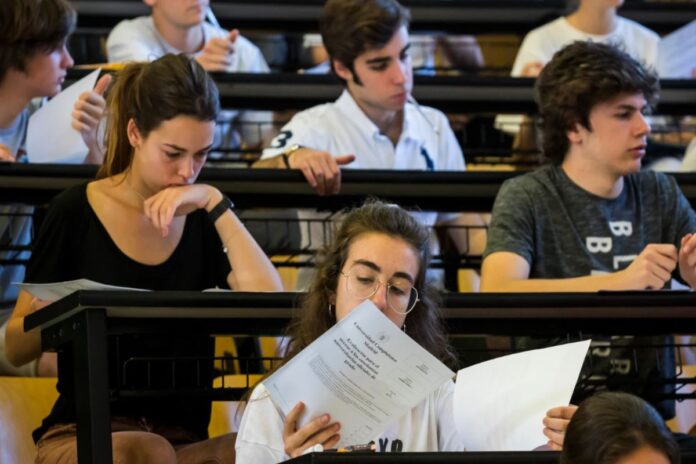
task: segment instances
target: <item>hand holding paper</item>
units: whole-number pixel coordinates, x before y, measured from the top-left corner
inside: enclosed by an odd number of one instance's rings
[[[78,98],[74,105],[71,127],[79,132],[89,151],[89,162],[96,164],[100,164],[103,158],[102,149],[98,131],[98,127],[106,108],[106,102],[104,95],[112,79],[110,74],[106,74],[99,79],[93,90],[84,91]]]
[[[287,417],[299,402],[305,403],[305,411],[298,422],[298,430],[313,420],[329,413],[330,418],[323,426],[337,421],[340,425],[340,441],[335,446],[344,446],[369,442],[385,430],[453,376],[453,372],[404,333],[367,299],[274,374],[263,382],[277,408]]]

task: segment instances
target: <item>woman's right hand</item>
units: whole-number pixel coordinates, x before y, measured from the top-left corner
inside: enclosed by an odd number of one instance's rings
[[[297,423],[305,408],[304,403],[300,402],[287,414],[284,424],[283,438],[286,454],[292,458],[300,456],[309,448],[318,444],[322,445],[324,449],[332,448],[339,442],[340,436],[338,433],[340,429],[340,424],[336,422],[330,424],[330,415],[324,414],[314,419],[299,429],[297,427]]]

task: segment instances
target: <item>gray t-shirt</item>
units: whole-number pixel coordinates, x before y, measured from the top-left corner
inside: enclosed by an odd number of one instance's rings
[[[524,258],[530,265],[530,278],[568,278],[621,270],[628,266],[647,245],[653,243],[671,243],[678,247],[684,234],[696,231],[696,215],[672,177],[654,171],[643,171],[624,177],[624,189],[616,199],[605,199],[589,193],[571,181],[559,166],[545,166],[534,172],[511,179],[504,183],[496,199],[484,257],[499,251],[513,252]]]
[[[671,243],[679,248],[681,238],[687,233],[696,231],[696,215],[672,177],[659,172],[643,171],[624,177],[624,189],[615,200],[596,196],[579,187],[557,166],[546,166],[536,171],[505,181],[496,199],[484,257],[499,251],[512,252],[524,258],[530,264],[530,278],[570,278],[625,269],[649,243]],[[674,378],[674,351],[668,348],[655,348],[673,342],[669,337],[608,336],[593,336],[591,354],[583,369],[583,375],[572,401],[580,401],[597,390],[604,388],[628,391],[650,400],[666,419],[674,415],[674,401],[654,401],[674,388],[661,381]],[[519,337],[513,341],[514,348],[523,350],[567,342],[567,338],[547,339]],[[583,338],[586,334],[569,334],[571,341],[577,335]]]
[[[15,247],[29,245],[31,241],[31,216],[33,208],[23,205],[2,205],[0,209],[0,325],[8,318],[18,294],[18,288],[11,283],[23,281],[24,275],[24,265],[15,263],[29,259],[29,252],[11,248]],[[18,155],[18,162],[27,161],[24,153],[29,116],[34,107],[24,109],[11,125],[6,128],[0,128],[0,143],[8,147],[13,154]]]

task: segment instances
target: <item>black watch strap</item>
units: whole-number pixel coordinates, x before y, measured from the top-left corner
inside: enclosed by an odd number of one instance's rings
[[[208,214],[209,218],[213,224],[228,210],[234,208],[234,203],[224,194],[220,201]]]

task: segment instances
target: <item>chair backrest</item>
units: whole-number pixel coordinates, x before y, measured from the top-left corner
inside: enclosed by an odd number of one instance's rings
[[[211,418],[208,429],[209,435],[211,438],[230,433],[237,433],[244,407],[244,404],[237,401],[213,401],[212,405]],[[240,374],[237,374],[214,378],[213,388],[251,388],[260,381],[263,375],[250,375],[248,379],[246,375]]]
[[[36,450],[31,433],[40,425],[42,420],[48,415],[58,395],[56,388],[57,378],[7,377],[0,377],[0,463],[29,463],[34,462]]]

